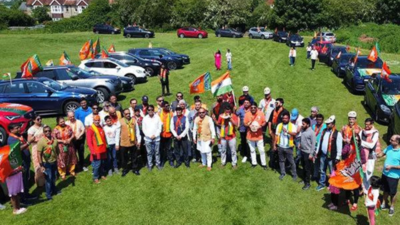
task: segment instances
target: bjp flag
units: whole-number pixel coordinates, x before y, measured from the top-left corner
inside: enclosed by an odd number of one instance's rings
[[[20,142],[18,141],[11,145],[7,145],[2,147],[0,147],[0,182],[4,182],[6,178],[10,175],[16,170],[20,168],[21,168],[22,162],[21,152],[20,147]]]
[[[112,43],[108,50],[108,52],[116,52],[115,47]]]
[[[375,46],[374,46],[368,56],[367,59],[373,62],[377,62],[376,61],[378,58],[378,52]]]
[[[32,78],[34,74],[35,74],[43,69],[38,56],[36,54],[26,60],[21,66],[22,78]]]
[[[211,76],[209,72],[207,72],[197,78],[191,83],[189,85],[190,90],[190,94],[196,94],[203,93],[206,91],[211,90]]]
[[[87,59],[90,53],[92,46],[92,40],[88,40],[82,47],[79,53],[79,56],[81,60],[83,60]]]

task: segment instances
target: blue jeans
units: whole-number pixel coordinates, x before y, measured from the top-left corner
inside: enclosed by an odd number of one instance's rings
[[[228,70],[232,70],[232,64],[230,59],[228,62]]]
[[[107,170],[118,169],[116,153],[115,144],[111,145],[109,145],[107,149],[107,162],[108,160],[107,166]]]
[[[105,164],[105,160],[93,160],[91,164],[93,169],[93,180],[99,179],[100,177],[105,175],[104,164]]]
[[[47,199],[52,199],[52,195],[57,194],[56,182],[57,166],[57,162],[52,162],[54,163],[44,163],[45,173],[45,185],[46,195]]]
[[[326,154],[321,153],[320,158],[320,176],[319,185],[324,186],[326,186],[326,171],[329,165],[329,170],[331,174],[333,170],[332,161],[331,159],[328,159]]]
[[[148,167],[151,168],[153,167],[153,158],[155,158],[156,165],[157,167],[161,166],[160,155],[160,148],[159,150],[160,145],[160,141],[156,141],[152,140],[150,141],[146,140],[145,143],[146,148],[147,152],[147,155]]]

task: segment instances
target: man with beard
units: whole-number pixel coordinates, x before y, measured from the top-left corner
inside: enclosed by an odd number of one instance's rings
[[[361,128],[357,123],[357,113],[354,111],[350,111],[348,114],[348,124],[342,127],[341,132],[343,139],[343,144],[344,144],[343,148],[346,149],[350,148],[351,139],[353,138],[353,131],[357,137],[358,136],[362,129]]]
[[[240,96],[239,99],[239,106],[242,106],[244,102],[245,99],[249,99],[249,100],[251,104],[254,103],[254,99],[249,93],[249,88],[248,86],[244,86],[242,89],[243,93],[244,94]]]
[[[111,95],[110,98],[110,105],[116,109],[116,111],[119,111],[120,113],[121,115],[123,111],[123,108],[121,104],[117,102],[117,96],[115,95]]]
[[[301,152],[301,159],[303,170],[303,177],[304,185],[302,189],[307,191],[310,187],[311,169],[312,164],[312,160],[314,156],[314,152],[316,140],[316,136],[314,132],[310,126],[310,118],[306,118],[302,120],[302,128],[299,147]]]
[[[131,162],[132,172],[136,175],[140,175],[139,170],[138,160],[137,160],[139,152],[138,148],[140,147],[141,137],[139,127],[136,119],[131,117],[129,109],[125,109],[123,112],[125,117],[119,120],[120,128],[120,140],[116,142],[115,147],[117,151],[120,150],[120,154],[122,163],[122,177],[125,177],[129,171],[128,164],[130,158]]]
[[[247,112],[250,112],[250,101],[249,99],[245,99],[243,105],[237,110],[236,114],[239,118],[240,120],[239,133],[240,131],[241,145],[240,143],[241,149],[240,148],[242,158],[242,163],[248,162],[247,161],[247,159],[250,158],[250,151],[249,146],[247,143],[246,137],[247,135],[247,128],[244,123],[244,119]]]
[[[80,106],[82,106],[78,108],[74,111],[75,113],[75,117],[76,119],[81,121],[84,125],[85,119],[88,115],[92,113],[92,109],[89,107],[88,107],[86,99],[82,99],[80,102]]]
[[[98,104],[96,103],[95,102],[92,106],[92,113],[87,116],[86,117],[84,123],[85,127],[87,128],[91,126],[92,123],[93,125],[93,116],[98,115],[99,115],[99,110],[100,112],[99,108],[100,109]]]
[[[201,152],[202,164],[198,167],[202,168],[206,166],[208,171],[211,171],[212,161],[212,148],[211,148],[214,143],[215,135],[215,130],[213,121],[210,117],[206,115],[206,110],[202,108],[199,111],[199,116],[194,120],[193,137],[194,142],[197,146],[197,150]]]
[[[190,155],[193,159],[193,162],[199,161],[201,156],[199,152],[199,151],[196,150],[195,144],[191,138],[193,135],[194,120],[199,116],[199,111],[202,107],[201,101],[196,101],[195,104],[194,109],[190,111],[188,119],[189,119],[189,123],[190,125],[188,138],[190,143],[189,148]]]
[[[176,100],[174,100],[171,104],[171,108],[174,113],[177,106],[178,108],[179,101],[184,99],[183,97],[183,93],[181,92],[177,92],[176,96]]]
[[[316,124],[313,125],[312,128],[315,133],[316,137],[316,143],[314,151],[314,156],[313,160],[314,164],[314,169],[312,179],[313,181],[318,179],[319,175],[319,171],[320,165],[319,160],[316,160],[316,155],[318,144],[319,144],[321,135],[323,131],[326,127],[326,124],[322,121],[324,120],[324,116],[321,114],[317,114],[316,119]]]
[[[172,143],[171,122],[173,115],[174,114],[170,111],[170,107],[169,102],[165,101],[163,101],[162,106],[162,110],[159,114],[159,116],[162,122],[162,128],[160,145],[161,163],[162,168],[167,161],[167,157],[171,167],[174,167],[174,158],[173,153],[171,147]]]
[[[271,91],[269,87],[266,87],[264,90],[264,98],[261,100],[260,101],[259,106],[260,110],[264,113],[266,121],[269,121],[270,116],[275,107],[275,98],[274,100],[271,96]],[[264,126],[263,131],[265,133],[267,129],[267,126]]]
[[[314,106],[312,107],[311,108],[311,115],[309,117],[311,123],[311,127],[315,125],[317,121],[316,122],[316,118],[319,112],[319,108],[315,106]]]
[[[162,105],[164,101],[164,100],[163,96],[158,96],[156,99],[157,106],[156,104],[155,109],[155,113],[159,114],[163,110],[163,106]]]

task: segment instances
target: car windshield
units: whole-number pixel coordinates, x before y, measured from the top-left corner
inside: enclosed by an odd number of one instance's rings
[[[325,36],[334,36],[334,34],[332,33],[325,33]]]
[[[297,35],[293,35],[289,38],[291,38],[291,40],[297,41],[301,41],[303,38],[301,36]]]
[[[80,78],[89,78],[94,74],[92,74],[85,70],[80,69],[82,68],[76,67],[71,67],[67,69],[67,73],[72,73],[76,75]]]
[[[56,91],[62,90],[68,87],[68,85],[61,83],[58,82],[50,79],[44,79],[46,80],[41,80],[42,83],[48,87],[53,88],[51,89],[58,90]]]
[[[400,79],[391,79],[391,82],[385,81],[387,80],[382,79],[382,94],[389,95],[400,95]]]
[[[165,49],[159,49],[159,51],[166,55],[175,55],[176,53],[172,51]]]
[[[366,58],[361,58],[363,59],[359,59],[358,58],[357,63],[355,67],[362,68],[382,68],[382,64],[383,64],[381,59],[379,57],[378,60],[375,62],[373,62],[369,60]]]

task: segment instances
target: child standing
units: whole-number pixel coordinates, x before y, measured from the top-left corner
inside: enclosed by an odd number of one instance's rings
[[[367,196],[365,198],[365,204],[367,208],[369,221],[370,223],[368,224],[373,225],[375,225],[375,211],[377,207],[376,207],[379,200],[378,201],[379,193],[379,189],[381,185],[381,181],[379,177],[375,176],[372,176],[370,180],[371,184],[367,192]]]
[[[228,66],[228,70],[232,70],[232,52],[231,54],[230,49],[227,49],[226,58]]]

